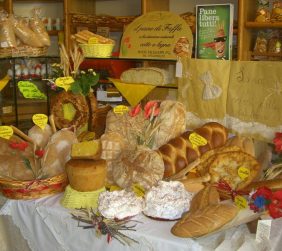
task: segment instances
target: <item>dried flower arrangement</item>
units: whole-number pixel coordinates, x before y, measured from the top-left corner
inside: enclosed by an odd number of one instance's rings
[[[109,243],[113,238],[119,241],[123,245],[131,245],[139,242],[120,232],[125,230],[130,231],[136,231],[134,228],[136,225],[127,226],[127,224],[131,222],[140,223],[140,222],[129,219],[121,220],[117,221],[113,219],[107,219],[100,215],[92,209],[82,209],[75,210],[72,214],[72,218],[78,221],[78,227],[82,227],[84,229],[90,229],[94,228],[98,237],[102,235],[107,235],[107,242]],[[88,225],[80,225],[81,222]]]

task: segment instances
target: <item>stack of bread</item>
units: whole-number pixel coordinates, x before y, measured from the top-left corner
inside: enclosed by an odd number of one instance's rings
[[[71,154],[71,159],[67,162],[65,166],[69,182],[63,197],[61,201],[62,205],[68,208],[76,208],[87,207],[96,208],[98,204],[98,197],[101,192],[105,191],[106,171],[106,162],[100,158],[101,150],[101,145],[100,140],[92,140],[88,141],[84,141],[76,143],[72,145]]]
[[[115,44],[115,41],[109,38],[104,37],[100,35],[94,33],[88,30],[84,30],[77,32],[74,36],[75,40],[79,43],[83,44],[87,44],[93,42],[100,44]]]

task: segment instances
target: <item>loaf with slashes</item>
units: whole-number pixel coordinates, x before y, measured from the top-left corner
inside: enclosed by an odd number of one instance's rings
[[[220,124],[216,122],[209,122],[198,128],[193,131],[188,131],[184,133],[180,136],[172,139],[167,143],[162,146],[158,149],[158,153],[161,155],[164,162],[165,171],[164,172],[164,178],[169,177],[177,173],[186,167],[186,166],[194,161],[207,151],[224,145],[227,141],[228,133],[227,128]],[[201,144],[197,144],[191,140],[193,136],[195,137],[201,140]]]

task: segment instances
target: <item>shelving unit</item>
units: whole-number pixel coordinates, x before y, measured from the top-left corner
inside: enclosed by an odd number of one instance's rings
[[[272,29],[270,30],[278,29],[282,29],[282,22],[254,22],[256,16],[257,0],[238,0],[238,5],[239,9],[238,14],[238,60],[252,60],[254,56],[263,57],[264,60],[271,60],[271,58],[275,58],[276,60],[281,57],[281,53],[257,53],[253,51],[255,40],[256,37],[254,35],[256,31],[267,29]]]

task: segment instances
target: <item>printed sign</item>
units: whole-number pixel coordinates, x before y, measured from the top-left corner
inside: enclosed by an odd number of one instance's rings
[[[44,114],[34,114],[32,117],[32,122],[33,120],[34,124],[41,128],[43,130],[45,127],[48,121],[48,116]]]
[[[193,37],[190,28],[184,19],[178,15],[167,11],[154,11],[143,15],[137,18],[131,23],[127,27],[123,35],[120,48],[120,57],[125,58],[136,58],[169,59],[176,59],[176,49],[176,43],[182,39],[186,39],[185,49],[187,49],[191,52],[193,45]]]
[[[45,94],[41,92],[35,84],[29,81],[19,81],[18,83],[18,87],[20,91],[24,97],[24,98],[31,99],[41,99],[46,100],[47,98]]]
[[[63,88],[66,91],[68,91],[71,85],[74,81],[74,79],[73,78],[69,76],[70,77],[60,77],[55,80],[55,84],[59,87]]]
[[[9,126],[0,126],[0,137],[6,139],[10,139],[10,138],[13,134],[13,129]]]

